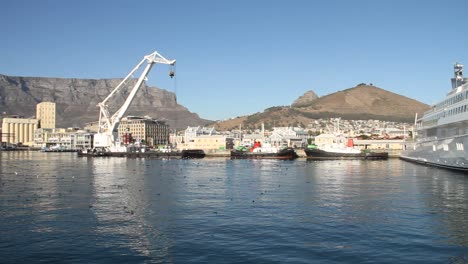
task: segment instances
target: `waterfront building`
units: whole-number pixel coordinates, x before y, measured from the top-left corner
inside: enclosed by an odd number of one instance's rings
[[[99,122],[97,121],[93,122],[90,122],[85,124],[84,129],[85,131],[94,132],[92,133],[97,133],[99,128]]]
[[[66,149],[71,149],[75,148],[75,145],[72,139],[72,136],[77,130],[73,128],[67,128],[69,129],[61,128],[54,128],[47,136],[47,146],[52,145],[58,145],[63,148]]]
[[[405,129],[391,128],[382,128],[380,129],[376,129],[372,131],[372,134],[375,134],[385,138],[401,138],[401,139],[409,137],[409,135],[410,131]]]
[[[34,147],[42,147],[59,146],[64,149],[73,149],[92,148],[93,138],[93,134],[86,131],[81,130],[77,128],[56,128],[54,129],[40,128],[35,130],[34,137]]]
[[[315,144],[318,146],[328,145],[332,145],[335,141],[336,137],[334,134],[330,134],[324,133],[326,134],[321,134],[315,137]]]
[[[36,117],[39,121],[39,128],[55,128],[56,126],[56,104],[52,102],[42,102],[36,105]]]
[[[214,127],[211,128],[198,126],[196,127],[190,127],[190,126],[185,130],[184,137],[184,141],[187,142],[191,142],[196,138],[203,135],[207,135],[209,136],[213,135],[217,135],[220,133],[214,129]]]
[[[33,144],[34,138],[34,132],[38,125],[38,120],[33,118],[25,118],[18,116],[12,116],[10,117],[3,118],[2,125],[2,145],[21,144],[30,146],[29,145]]]
[[[355,139],[353,142],[355,147],[356,147],[362,150],[367,150],[374,151],[372,150],[383,151],[388,152],[390,156],[396,157],[400,155],[405,148],[405,141],[402,139],[381,139],[375,140],[371,139],[367,140],[361,140]]]
[[[163,121],[155,120],[148,116],[142,117],[132,116],[129,116],[122,118],[118,128],[118,136],[119,140],[123,143],[131,143],[129,142],[125,142],[131,140],[136,142],[133,143],[142,143],[148,146],[168,145],[170,141],[170,133],[169,126]],[[90,133],[97,133],[99,126],[99,122],[91,122],[86,124],[85,125],[84,130]]]
[[[249,134],[245,134],[242,136],[242,140],[240,142],[241,145],[246,146],[253,146],[255,141],[257,141],[264,145],[265,141],[265,138],[263,134],[258,132],[256,133]]]
[[[180,145],[180,144],[184,142],[184,134],[180,132],[175,131],[172,133],[170,133],[169,140],[169,145],[173,146],[171,147],[176,147]]]
[[[149,117],[145,117],[127,116],[121,120],[118,130],[119,139],[123,142],[127,135],[131,134],[131,138],[137,143],[142,143],[148,146],[169,145],[169,126],[165,122],[161,121],[154,120]]]
[[[51,128],[37,128],[34,132],[34,142],[33,146],[36,147],[46,147],[48,142],[49,142],[49,136],[53,131],[53,129]]]
[[[274,127],[273,130],[268,138],[270,143],[275,146],[276,145],[280,146],[281,145],[286,145],[290,147],[301,147],[307,145],[307,139],[310,137],[308,131],[298,127]]]
[[[367,140],[363,140],[355,139],[354,141],[353,139],[354,146],[355,146],[361,149],[378,150],[403,150],[404,148],[405,141],[402,139],[392,139],[384,140],[386,139],[371,140],[373,139]]]
[[[94,133],[90,133],[85,131],[80,130],[70,135],[71,143],[71,148],[74,149],[91,149],[93,146],[93,138]]]
[[[231,131],[221,132],[221,134],[224,134],[227,138],[231,138],[234,146],[237,146],[242,145],[243,134],[241,130],[233,130]]]
[[[225,135],[201,135],[183,143],[178,144],[177,147],[180,149],[193,149],[214,150],[220,150],[233,149],[234,145],[234,139]]]
[[[184,136],[182,137],[174,135],[174,139],[178,149],[193,149],[216,150],[220,150],[233,149],[234,145],[234,140],[230,133],[226,133],[222,134],[217,131],[213,128],[201,127],[202,126],[192,127],[189,126],[184,132]],[[175,143],[172,140],[171,143]]]

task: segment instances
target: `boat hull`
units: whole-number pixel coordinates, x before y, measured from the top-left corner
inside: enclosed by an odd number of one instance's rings
[[[77,152],[77,150],[75,149],[44,149],[39,151],[49,153],[52,152]]]
[[[231,151],[231,159],[274,159],[289,160],[296,159],[298,156],[294,149],[290,148],[286,148],[276,153],[264,152],[251,152],[247,151],[235,150]]]
[[[358,159],[379,160],[388,159],[388,152],[379,152],[357,153],[349,153],[331,152],[318,149],[312,149],[308,148],[303,151],[306,153],[308,159],[318,159],[316,160],[325,159]]]
[[[468,146],[468,135],[464,135],[455,137],[430,141],[418,142],[411,146],[407,145],[407,150],[402,153],[400,159],[421,164],[456,170],[468,171],[468,152],[464,148],[464,146]]]
[[[182,150],[181,154],[181,158],[184,159],[199,159],[204,158],[206,154],[205,153],[203,150],[199,149],[190,149],[188,150]]]
[[[195,159],[204,158],[206,154],[203,150],[193,149],[195,150],[188,150],[165,152],[150,151],[144,152],[119,152],[97,151],[78,151],[77,154],[80,157],[116,157],[139,158],[158,158],[167,159],[172,158],[177,159]]]
[[[143,152],[115,152],[97,151],[93,152],[93,151],[88,152],[78,151],[77,154],[80,157],[115,157],[138,158],[181,158],[181,152],[175,152],[177,151],[169,152],[157,152],[153,151]]]

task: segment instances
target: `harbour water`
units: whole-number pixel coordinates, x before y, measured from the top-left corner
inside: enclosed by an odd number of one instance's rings
[[[309,161],[302,159],[291,161],[259,160],[232,160],[221,158],[194,160],[168,160],[112,158],[80,158],[74,153],[0,152],[0,263],[468,263],[468,174],[418,165],[395,159],[383,161]]]

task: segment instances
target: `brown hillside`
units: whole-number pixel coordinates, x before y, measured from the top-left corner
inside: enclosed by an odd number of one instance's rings
[[[344,118],[349,119],[359,119],[360,116],[365,117],[376,119],[411,122],[414,118],[415,113],[422,113],[430,107],[413,99],[396,94],[374,86],[366,85],[359,85],[359,86],[334,93],[320,98],[314,101],[308,106],[297,108],[304,112],[309,113],[309,116],[314,114],[318,116],[322,114],[326,115],[331,114],[340,115]]]
[[[292,126],[299,125],[304,127],[314,119],[336,117],[340,117],[344,119],[364,120],[371,119],[413,123],[415,112],[420,114],[429,108],[429,106],[413,99],[396,94],[374,86],[366,85],[358,85],[358,86],[321,97],[312,101],[308,104],[300,107],[272,107],[265,110],[264,112],[216,123],[215,126],[220,130],[226,130],[238,128],[241,123],[243,128],[259,128],[262,122],[266,128],[277,126]]]
[[[237,117],[232,119],[226,120],[219,122],[213,124],[217,130],[222,131],[226,131],[235,129],[239,129],[239,125],[244,123],[243,122],[247,119],[247,116],[240,116],[242,117]]]

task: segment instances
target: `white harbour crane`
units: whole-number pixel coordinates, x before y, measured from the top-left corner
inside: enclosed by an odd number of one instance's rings
[[[113,152],[119,152],[126,151],[125,147],[120,145],[117,141],[118,135],[118,129],[121,119],[127,111],[137,92],[140,88],[145,80],[149,72],[155,63],[166,64],[171,66],[175,65],[176,60],[168,60],[157,52],[155,51],[152,53],[145,56],[142,60],[125,78],[102,102],[98,103],[98,107],[100,108],[100,112],[98,132],[94,136],[94,148],[101,148]],[[110,99],[114,96],[124,87],[126,83],[133,75],[146,62],[147,64],[137,81],[130,92],[122,106],[112,115],[109,112],[109,106],[107,105]],[[174,76],[174,71],[171,70],[169,74],[171,78]]]

